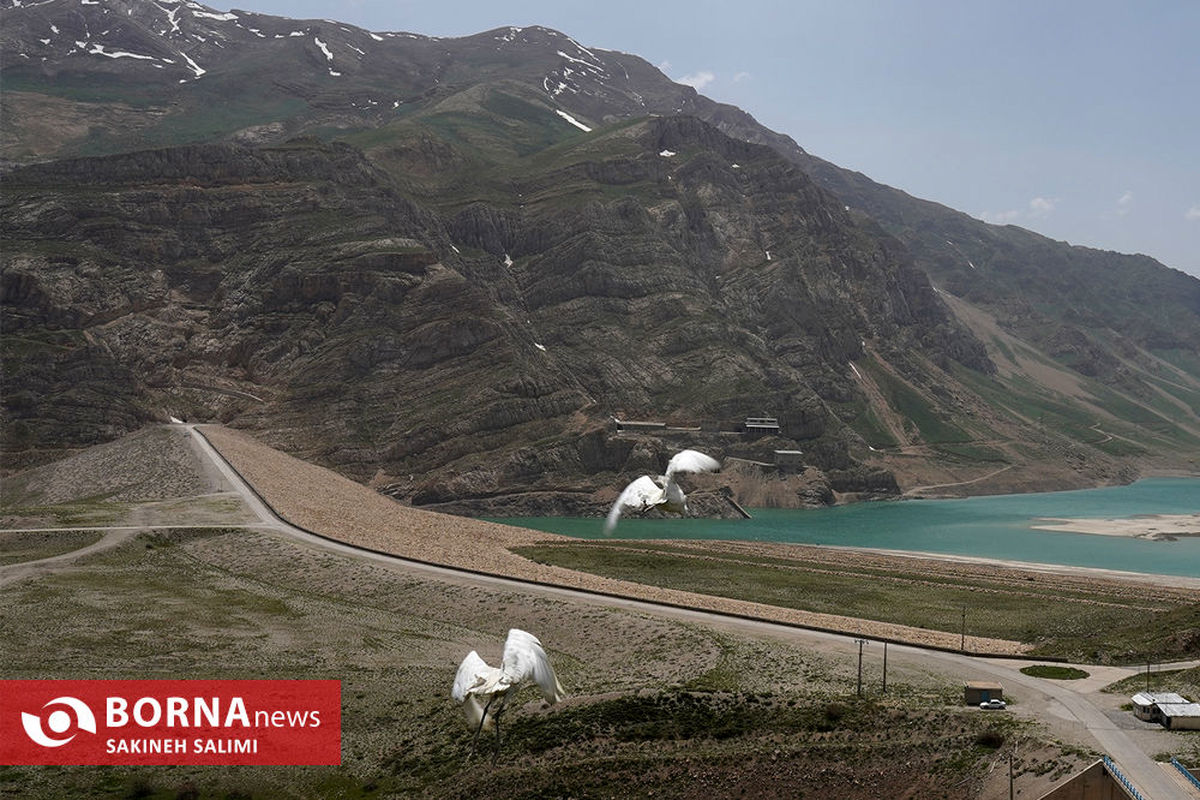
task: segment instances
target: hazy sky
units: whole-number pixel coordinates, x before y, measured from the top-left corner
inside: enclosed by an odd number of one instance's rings
[[[590,2],[527,0],[440,2],[433,0],[239,0],[236,7],[294,18],[330,18],[376,31],[397,30],[456,37],[507,25],[544,25],[571,35],[583,45],[637,54],[715,100],[737,104],[770,128],[790,135],[807,151],[901,189],[992,222],[1010,222],[1074,244],[1148,255],[1200,277],[1200,3],[1195,0],[816,0],[724,0],[594,0]]]

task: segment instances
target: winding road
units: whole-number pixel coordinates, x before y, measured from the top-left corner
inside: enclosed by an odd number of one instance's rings
[[[311,534],[279,518],[201,434],[192,436],[203,452],[261,520],[261,527],[274,530],[299,542],[344,555],[381,562],[413,572],[460,584],[483,585],[631,610],[736,631],[774,637],[798,643],[811,642],[843,651],[848,655],[858,649],[852,636],[802,629],[781,624],[653,603],[648,601],[607,596],[437,566],[364,549]],[[891,643],[888,654],[917,666],[960,675],[993,678],[1011,686],[1019,686],[1026,693],[1021,696],[1029,708],[1047,708],[1060,717],[1077,721],[1091,734],[1100,749],[1107,753],[1148,800],[1190,800],[1174,780],[1086,696],[1064,684],[1025,675],[1012,662],[968,656]]]
[[[904,496],[909,497],[929,490],[968,485],[980,482],[1013,468],[1013,464],[1008,464],[1004,466],[986,474],[972,479],[955,482],[913,487],[904,491]]]
[[[409,572],[461,585],[479,585],[635,611],[742,633],[765,636],[851,655],[858,651],[853,636],[803,629],[782,624],[593,593],[433,565],[362,548],[312,534],[281,519],[190,423],[176,426],[190,433],[197,450],[243,500],[260,522],[249,527],[280,535],[305,545],[346,556],[378,562]],[[1087,696],[1064,683],[1032,677],[1020,672],[1018,663],[1007,660],[976,657],[897,644],[889,644],[889,657],[917,668],[974,679],[990,678],[1021,689],[1021,711],[1045,719],[1052,716],[1078,724],[1092,736],[1098,749],[1106,752],[1147,800],[1197,800],[1153,760]],[[118,545],[143,527],[111,528],[99,541],[77,550],[37,561],[0,567],[0,586],[40,570],[51,570],[90,553]],[[1177,665],[1159,665],[1158,669],[1199,665],[1200,661]],[[1123,672],[1131,676],[1138,671],[1130,669]],[[1113,674],[1113,680],[1125,675]]]

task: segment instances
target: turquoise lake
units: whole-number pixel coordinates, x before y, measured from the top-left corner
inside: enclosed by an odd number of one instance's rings
[[[1152,514],[1184,514],[1200,512],[1200,478],[1161,478],[1143,480],[1127,486],[1064,492],[978,497],[964,499],[875,502],[808,510],[754,509],[752,520],[660,519],[623,518],[613,536],[622,539],[730,539],[847,546],[956,555],[1195,577],[1200,577],[1200,537],[1181,537],[1175,541],[1152,541],[1135,538],[1034,530],[1039,518],[1121,518]],[[508,518],[496,521],[582,538],[603,538],[601,518]]]

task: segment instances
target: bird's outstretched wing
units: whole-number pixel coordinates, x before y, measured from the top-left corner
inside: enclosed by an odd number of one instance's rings
[[[467,696],[471,689],[479,685],[493,669],[483,661],[476,651],[472,650],[463,660],[458,668],[452,690],[452,698],[461,703]]]
[[[510,629],[506,640],[501,667],[508,681],[515,685],[530,683],[537,685],[547,702],[554,703],[562,699],[565,695],[552,666],[540,642],[536,636],[519,629]]]
[[[605,535],[611,533],[626,508],[647,508],[662,503],[666,497],[662,489],[649,475],[643,475],[626,486],[609,511],[604,528]]]
[[[673,456],[668,463],[665,475],[668,480],[678,473],[713,472],[720,470],[720,465],[717,460],[696,450],[686,449]]]

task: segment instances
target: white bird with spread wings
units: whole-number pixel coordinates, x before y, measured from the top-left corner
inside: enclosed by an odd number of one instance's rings
[[[493,763],[498,755],[500,746],[499,718],[508,700],[526,686],[535,685],[548,703],[556,703],[566,695],[538,638],[530,633],[515,628],[508,631],[500,667],[490,667],[473,649],[462,661],[457,671],[451,697],[464,705],[468,725],[475,730],[471,750],[473,754],[480,731],[486,728],[495,730],[496,740]],[[486,704],[481,704],[480,698],[487,696]]]
[[[625,487],[609,511],[604,528],[605,534],[610,534],[625,511],[630,510],[645,511],[654,507],[680,514],[688,513],[687,498],[674,477],[681,473],[712,472],[720,470],[720,464],[714,458],[695,450],[686,449],[678,453],[670,459],[665,474],[655,479],[648,475],[643,475]]]

